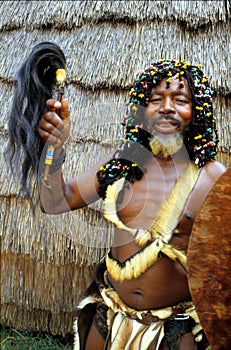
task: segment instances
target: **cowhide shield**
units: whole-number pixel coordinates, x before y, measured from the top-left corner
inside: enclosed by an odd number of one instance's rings
[[[229,168],[216,182],[203,203],[195,219],[189,244],[188,257],[189,284],[192,296],[194,302],[201,322],[213,350],[231,350],[231,168]]]

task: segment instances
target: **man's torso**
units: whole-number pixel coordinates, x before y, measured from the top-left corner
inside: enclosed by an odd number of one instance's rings
[[[110,282],[121,298],[127,305],[138,310],[151,309],[157,309],[176,304],[181,301],[190,300],[190,294],[187,279],[187,273],[183,266],[177,261],[172,260],[164,254],[160,254],[158,261],[139,277],[121,282],[117,282],[109,276]],[[155,218],[161,205],[168,197],[177,180],[180,176],[184,168],[185,164],[176,164],[166,161],[161,165],[153,158],[146,166],[147,171],[139,182],[138,180],[133,184],[125,187],[121,204],[118,213],[121,221],[128,226],[134,228],[142,228],[149,229]],[[195,215],[207,193],[212,185],[202,171],[201,175],[183,210],[180,221],[176,229],[170,242],[173,246],[186,252]],[[132,256],[138,253],[141,248],[134,242],[134,238],[126,231],[117,229],[116,231],[114,244],[112,248],[112,257],[120,262],[124,262]]]

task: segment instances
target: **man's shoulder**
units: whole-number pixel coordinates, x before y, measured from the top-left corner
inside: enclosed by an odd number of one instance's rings
[[[225,165],[218,161],[210,161],[206,163],[205,167],[207,171],[215,171],[221,174],[225,172],[227,169],[227,167]]]
[[[194,196],[193,194],[192,200],[194,197],[194,202],[193,202],[196,208],[199,208],[212,188],[222,175],[226,172],[227,168],[221,163],[217,161],[210,161],[202,168],[198,181],[193,191]]]
[[[217,161],[211,161],[207,163],[206,164],[204,167],[204,175],[202,171],[202,174],[206,177],[212,182],[216,182],[221,175],[226,172],[227,168],[221,162]]]

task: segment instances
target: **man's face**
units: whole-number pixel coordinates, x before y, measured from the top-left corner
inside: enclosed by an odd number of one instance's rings
[[[184,88],[180,88],[179,84],[179,80],[173,78],[168,88],[166,88],[166,79],[163,79],[160,84],[153,88],[149,101],[147,108],[146,106],[145,115],[146,125],[148,130],[151,134],[156,133],[169,134],[174,133],[178,131],[183,132],[186,126],[190,124],[192,120],[192,108],[191,93],[187,81],[183,77]]]
[[[153,137],[150,143],[154,155],[163,157],[167,157],[177,152],[182,147],[183,141],[183,135],[185,128],[192,122],[192,108],[191,93],[187,81],[183,77],[184,88],[180,88],[178,79],[173,79],[168,88],[166,88],[166,79],[163,79],[160,84],[153,88],[148,105],[145,111],[145,127]]]

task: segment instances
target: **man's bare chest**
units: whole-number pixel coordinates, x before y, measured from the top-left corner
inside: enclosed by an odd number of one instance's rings
[[[152,223],[160,209],[162,204],[166,201],[177,180],[177,175],[173,172],[165,174],[160,171],[155,173],[154,171],[148,171],[142,178],[142,179],[131,184],[126,184],[120,198],[120,203],[118,209],[118,214],[122,222],[130,227],[143,228],[149,229]]]

